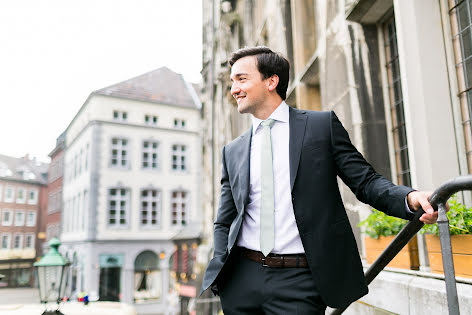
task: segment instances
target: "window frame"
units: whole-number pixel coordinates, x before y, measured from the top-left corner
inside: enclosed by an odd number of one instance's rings
[[[24,210],[15,210],[14,222],[14,226],[17,227],[21,226],[25,226],[26,222],[26,214]],[[17,221],[17,216],[20,214],[22,214],[22,222],[20,225]]]
[[[20,250],[24,249],[24,234],[20,233],[14,233],[12,245],[13,245],[12,248],[14,250]],[[19,246],[21,247],[16,248],[15,245],[17,236],[18,237],[20,237]]]
[[[189,195],[189,191],[184,189],[178,188],[180,189],[175,189],[170,192],[170,227],[181,227],[188,226],[189,222],[189,217],[190,213],[189,208],[189,202],[190,200]],[[177,200],[175,196],[174,198],[174,193],[184,193],[186,197],[181,197]],[[174,202],[176,205],[176,223],[173,223],[174,219]],[[183,217],[186,219],[182,220],[182,218]],[[186,223],[182,223],[183,220]],[[180,203],[180,208],[179,205],[179,201]],[[182,208],[182,204],[184,205]]]
[[[24,249],[34,249],[35,247],[35,234],[33,233],[25,233],[24,242]],[[31,245],[29,246],[27,246],[27,242],[29,237],[31,237]]]
[[[0,238],[0,250],[10,250],[12,247],[12,237],[11,233],[7,232],[2,232]],[[7,236],[8,238],[7,247],[4,248],[3,245],[3,240],[4,236]]]
[[[179,143],[173,143],[171,149],[171,170],[174,172],[187,172],[189,171],[188,164],[188,145]],[[179,149],[177,151],[177,148],[181,148]],[[175,163],[174,160],[174,156],[175,158]]]
[[[36,227],[37,215],[36,211],[27,211],[26,214],[25,223],[26,221],[25,226],[30,227]],[[32,224],[29,222],[29,218],[32,213],[33,217]]]
[[[118,186],[116,187],[112,187],[108,188],[107,193],[107,221],[106,223],[108,228],[113,229],[128,229],[130,225],[129,218],[130,220],[131,206],[131,189],[127,187]],[[121,218],[118,212],[122,210],[117,208],[116,208],[115,219],[115,223],[110,223],[111,217],[111,201],[115,201],[116,206],[122,201],[121,194],[121,190],[124,190],[126,193],[124,201],[126,206],[124,216],[125,223],[121,224],[119,222]],[[120,192],[120,197],[115,200],[112,197],[111,192],[114,189]]]
[[[128,120],[128,112],[123,110],[113,110],[113,115],[112,113],[113,121],[120,122],[127,122]]]
[[[4,226],[11,226],[13,225],[14,217],[14,211],[11,209],[4,209],[2,210],[1,225]],[[9,214],[9,222],[5,223],[4,219],[4,215],[7,211]]]
[[[145,188],[141,189],[140,194],[139,220],[139,226],[149,229],[157,229],[161,227],[162,217],[162,190],[152,187],[149,188]],[[144,211],[143,206],[143,202],[147,202],[149,207],[149,203],[151,203],[151,209],[146,209],[147,215],[146,213],[148,223],[144,224],[143,221],[143,213]],[[152,225],[152,202],[156,202],[156,223]],[[148,192],[156,191],[156,195],[155,199],[151,196],[143,197],[143,192]]]
[[[36,205],[38,202],[38,190],[36,189],[31,189],[29,190],[28,191],[28,199],[27,203],[30,205]],[[31,199],[31,193],[34,193],[34,199]]]
[[[392,10],[378,23],[379,37],[379,53],[381,57],[382,86],[383,90],[387,131],[389,146],[391,169],[393,181],[397,184],[402,185],[411,186],[411,166],[408,137],[406,125],[403,91],[403,83],[401,79],[401,72],[399,60],[398,41],[395,18]],[[390,56],[388,39],[387,29],[389,24],[394,25],[395,29],[394,36],[395,44],[394,49],[396,47],[395,56]],[[396,67],[397,77],[393,78],[393,67]],[[401,116],[399,121],[397,116],[399,112]],[[397,101],[398,94],[400,94],[400,98]],[[403,160],[401,154],[405,153]]]
[[[129,139],[124,137],[111,137],[110,146],[110,152],[109,167],[116,169],[125,169],[129,170],[131,168],[130,149],[131,148]],[[117,159],[117,164],[113,164],[114,157],[113,154],[113,150],[117,150],[116,161]],[[127,152],[125,153],[126,159],[123,158],[123,152]],[[117,140],[117,144],[113,144],[113,140]],[[123,160],[126,161],[125,165],[122,164]],[[127,141],[125,145],[123,145],[123,141]]]
[[[13,203],[15,199],[15,186],[12,186],[6,185],[5,188],[4,202],[7,203]],[[7,198],[7,192],[10,191],[11,191],[11,197],[9,198]]]
[[[151,139],[147,140],[143,140],[142,142],[141,155],[141,168],[142,170],[151,171],[160,171],[161,167],[160,166],[160,141]],[[154,154],[156,154],[156,160],[155,158],[156,167],[152,167],[152,163],[154,163],[152,156]],[[144,155],[146,152],[148,155],[148,160],[150,161],[145,161]],[[144,146],[146,142],[150,144],[149,148],[145,148]],[[156,145],[156,149],[152,148],[152,147],[155,143]],[[144,162],[148,163],[148,166],[144,166]]]
[[[145,125],[151,126],[155,126],[158,125],[159,117],[160,116],[149,114],[145,114],[144,117],[144,121]]]

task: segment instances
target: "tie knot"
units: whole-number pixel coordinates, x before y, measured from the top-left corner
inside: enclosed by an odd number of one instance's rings
[[[261,122],[262,127],[264,127],[269,126],[267,127],[272,128],[273,124],[274,126],[275,120],[273,119],[268,119]]]

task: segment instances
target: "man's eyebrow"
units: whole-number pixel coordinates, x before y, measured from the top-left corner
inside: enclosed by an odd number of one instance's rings
[[[233,78],[239,78],[239,77],[247,75],[247,73],[237,73],[230,77],[230,80],[233,81]]]

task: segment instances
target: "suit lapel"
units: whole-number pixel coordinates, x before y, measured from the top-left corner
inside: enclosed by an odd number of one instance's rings
[[[289,148],[290,170],[290,185],[292,190],[297,173],[301,152],[303,142],[303,138],[305,133],[306,121],[307,117],[304,111],[297,110],[290,107],[289,110],[289,127],[290,131],[289,142]]]
[[[249,179],[250,173],[249,175],[250,167],[250,152],[252,133],[252,126],[248,131],[244,133],[241,137],[237,156],[240,157],[241,163],[239,167],[240,185],[240,196],[242,199],[244,208],[247,205],[249,196],[249,186],[250,184]]]

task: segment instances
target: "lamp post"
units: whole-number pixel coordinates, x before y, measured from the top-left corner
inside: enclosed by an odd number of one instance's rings
[[[70,264],[68,260],[59,253],[58,248],[61,243],[57,238],[54,238],[49,241],[50,248],[49,252],[42,257],[38,262],[34,263],[34,267],[36,267],[37,276],[39,285],[39,290],[41,303],[45,303],[46,309],[43,315],[65,315],[58,310],[60,301],[64,295],[66,285],[66,281]],[[47,302],[52,302],[57,304],[55,310],[47,310]]]

